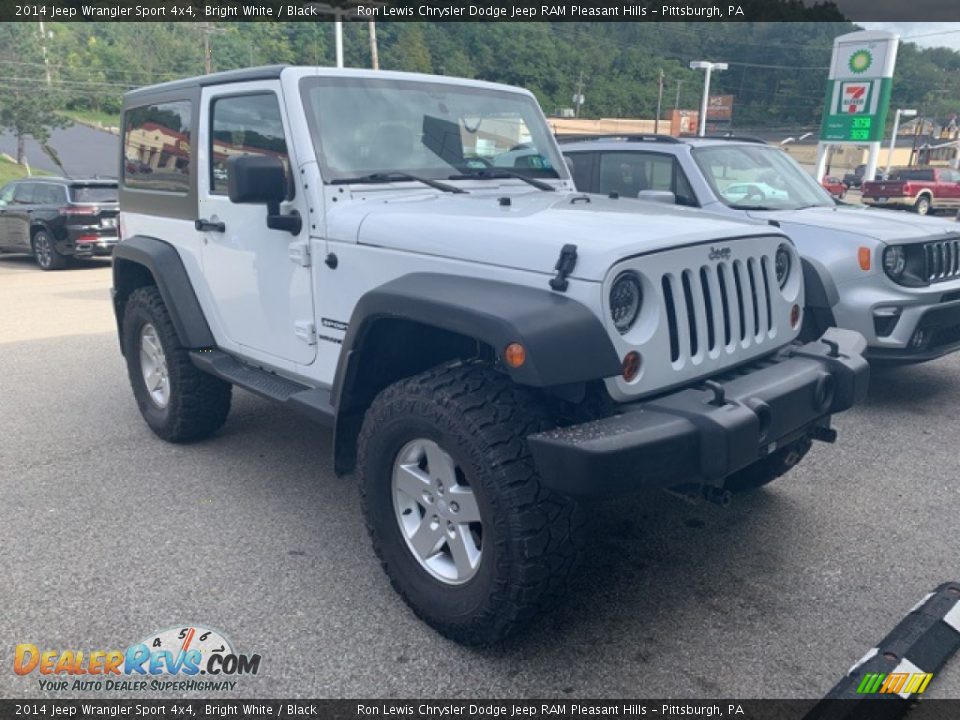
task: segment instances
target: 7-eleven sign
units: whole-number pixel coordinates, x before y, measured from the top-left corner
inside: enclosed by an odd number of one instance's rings
[[[861,114],[866,112],[868,107],[867,103],[871,86],[871,82],[844,82],[842,84],[839,102],[838,114]]]

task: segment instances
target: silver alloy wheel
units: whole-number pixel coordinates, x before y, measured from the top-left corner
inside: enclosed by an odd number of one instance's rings
[[[152,324],[148,323],[142,327],[140,335],[140,359],[142,375],[147,390],[151,399],[156,406],[162,409],[167,406],[170,396],[170,384],[166,359],[157,331]]]
[[[43,233],[37,235],[34,241],[34,252],[37,260],[41,267],[45,268],[50,266],[52,262],[52,247],[49,238]]]
[[[473,577],[479,568],[482,555],[482,525],[479,508],[472,488],[466,485],[462,472],[458,473],[454,459],[433,440],[419,438],[405,444],[394,460],[392,475],[392,492],[395,514],[402,533],[413,556],[430,575],[446,584],[459,585]]]

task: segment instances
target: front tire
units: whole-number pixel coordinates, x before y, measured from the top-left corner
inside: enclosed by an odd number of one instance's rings
[[[154,285],[136,289],[127,300],[123,317],[122,340],[129,377],[140,412],[151,429],[162,439],[172,442],[183,442],[201,439],[217,431],[225,421],[230,410],[232,385],[200,370],[191,363],[188,350],[180,342],[160,293]]]
[[[542,486],[527,446],[526,437],[551,426],[535,395],[499,374],[477,364],[432,370],[390,386],[377,397],[366,415],[358,442],[358,472],[368,530],[376,552],[392,584],[417,615],[443,635],[463,644],[480,645],[496,642],[516,631],[559,595],[576,564],[581,546],[582,508]]]
[[[40,230],[35,233],[32,242],[32,248],[34,257],[39,267],[45,271],[50,271],[63,269],[67,264],[67,257],[57,251],[54,240],[46,231]]]
[[[925,195],[921,195],[916,201],[913,207],[914,212],[919,215],[927,215],[931,210],[931,202],[929,197]]]

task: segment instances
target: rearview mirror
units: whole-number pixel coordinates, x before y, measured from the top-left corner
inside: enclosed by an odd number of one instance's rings
[[[242,204],[264,204],[279,203],[287,197],[286,175],[283,165],[278,158],[267,156],[236,156],[228,159],[228,192],[231,202]]]
[[[280,214],[280,203],[287,198],[287,174],[283,164],[277,157],[263,156],[238,156],[228,159],[228,194],[231,202],[241,204],[267,204],[267,228],[286,231],[294,235],[299,234],[302,228],[302,220],[296,210],[287,215]]]

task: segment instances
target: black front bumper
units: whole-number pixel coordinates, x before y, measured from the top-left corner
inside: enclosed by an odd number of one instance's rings
[[[769,453],[829,424],[829,415],[846,410],[866,395],[870,369],[862,356],[866,341],[857,333],[832,327],[820,340],[803,345],[792,345],[753,365],[713,378],[709,388],[705,383],[647,401],[624,405],[622,414],[529,436],[528,442],[543,483],[561,494],[583,496],[609,496],[646,488],[664,488],[693,483],[721,486],[725,477],[753,463]]]
[[[960,349],[960,300],[939,305],[931,306],[921,317],[917,323],[910,344],[905,348],[894,348],[890,349],[873,347],[868,348],[865,354],[868,360],[902,364],[923,362],[937,358]],[[916,344],[912,342],[919,330],[923,332],[922,341]]]

